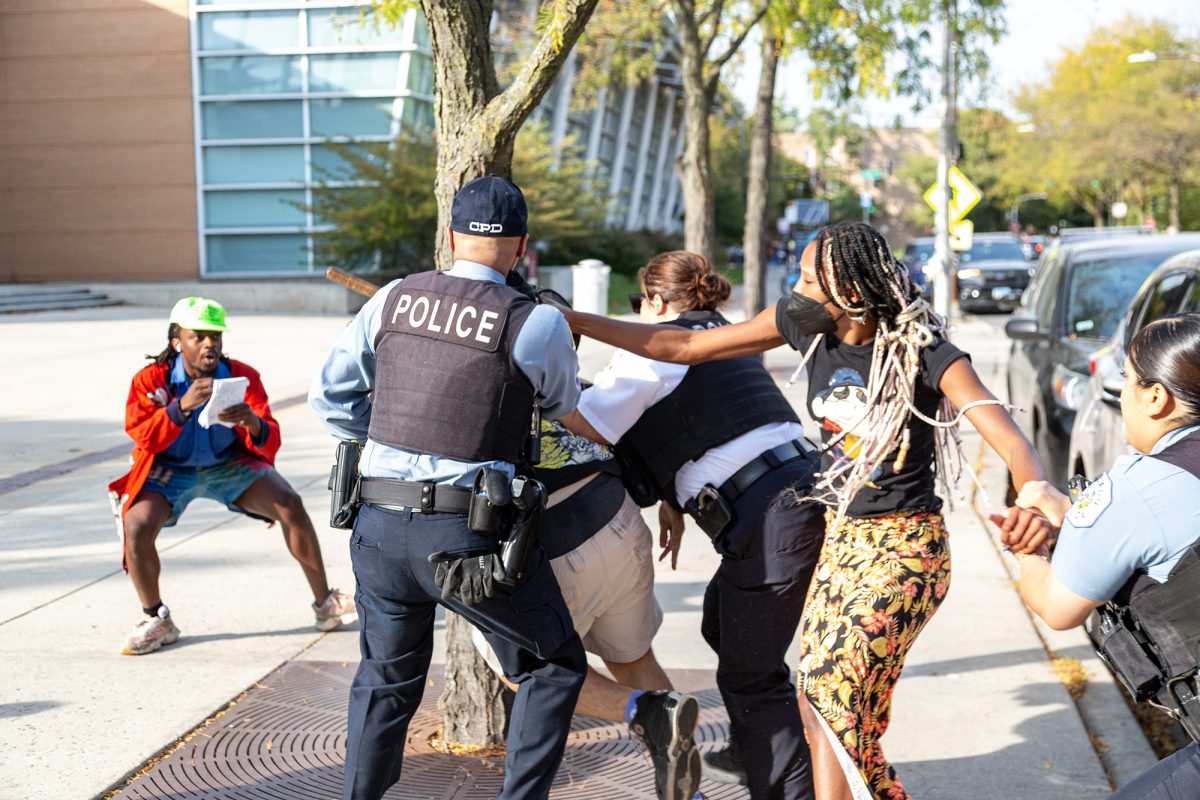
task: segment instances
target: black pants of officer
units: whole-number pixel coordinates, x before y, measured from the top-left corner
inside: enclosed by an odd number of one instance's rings
[[[1149,770],[1131,781],[1111,796],[1110,800],[1197,800],[1200,796],[1200,745],[1193,743],[1162,760]]]
[[[813,797],[810,755],[798,706],[792,667],[786,661],[786,651],[798,628],[809,584],[824,538],[823,508],[815,504],[797,504],[813,485],[814,457],[784,464],[758,480],[735,502],[734,528],[715,545],[723,560],[704,594],[702,635],[718,655],[717,683],[730,717],[732,734],[746,770],[752,800],[793,800]]]
[[[426,558],[435,551],[465,551],[486,546],[488,540],[468,530],[464,516],[397,511],[366,505],[361,507],[350,543],[360,627],[361,662],[350,690],[343,800],[378,800],[399,778],[408,725],[422,698],[431,657],[436,604],[441,603],[479,627],[495,651],[509,680],[520,685],[509,721],[506,766],[500,800],[546,799],[562,758],[570,722],[586,672],[585,654],[548,562],[540,548],[534,550],[527,575],[511,593],[498,587],[495,595],[474,606],[465,606],[455,598],[443,602],[434,581],[435,568]]]

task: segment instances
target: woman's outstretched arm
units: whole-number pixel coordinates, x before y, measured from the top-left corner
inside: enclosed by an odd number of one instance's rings
[[[702,330],[691,330],[672,325],[654,325],[622,321],[561,308],[573,331],[653,360],[688,365],[761,353],[785,343],[775,323],[775,309],[772,305],[747,322]]]
[[[991,447],[1005,462],[1012,476],[1014,486],[1019,490],[1027,482],[1045,480],[1045,472],[1036,451],[1003,406],[992,404],[977,406],[966,411],[966,416]],[[1048,539],[1050,531],[1047,522],[1040,516],[1013,505],[1003,520],[994,519],[1003,531],[1002,540],[1006,545],[1019,552],[1034,552]],[[968,359],[960,358],[947,367],[938,386],[955,407],[961,408],[974,401],[997,400],[981,381]]]

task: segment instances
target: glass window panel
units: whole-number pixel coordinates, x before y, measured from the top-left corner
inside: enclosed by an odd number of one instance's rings
[[[432,131],[434,122],[433,117],[433,109],[431,103],[410,97],[403,100],[402,127],[406,132],[414,134],[423,134]]]
[[[246,146],[204,147],[204,170],[205,182],[210,184],[282,182],[303,182],[305,175],[303,146],[298,145]]]
[[[232,11],[200,15],[200,50],[258,49],[300,46],[299,11]]]
[[[228,57],[205,57],[200,60],[202,93],[207,95],[220,94],[242,94],[302,92],[300,56],[233,56]]]
[[[303,136],[302,101],[230,101],[206,102],[202,104],[203,122],[204,139],[219,139],[297,137]]]
[[[333,147],[321,145],[312,145],[312,163],[314,180],[322,181],[353,180],[354,167],[343,156],[346,145]]]
[[[309,44],[315,47],[396,44],[403,43],[400,27],[390,25],[382,20],[378,20],[370,9],[365,7],[345,7],[334,9],[312,9],[308,11]]]
[[[1163,253],[1130,255],[1123,257],[1104,257],[1101,250],[1101,256],[1090,260],[1079,259],[1074,265],[1071,273],[1067,307],[1067,335],[1094,339],[1108,339],[1112,335],[1126,308],[1133,299],[1141,285],[1163,258]]]
[[[270,271],[275,272],[295,272],[308,270],[307,237],[302,234],[274,234],[270,235],[212,235],[207,237],[207,273],[254,272]]]
[[[246,191],[207,191],[204,195],[207,227],[253,227],[295,225],[306,225],[306,214],[302,207],[298,207],[292,204],[297,203],[303,205],[306,196],[304,190],[290,190],[276,191],[250,190]]]
[[[341,99],[318,99],[310,101],[312,135],[319,136],[389,135],[391,126],[393,98],[345,98]]]
[[[432,60],[423,54],[414,52],[410,54],[409,68],[405,87],[411,91],[429,95],[433,95],[433,81]]]
[[[428,47],[431,41],[427,23],[423,15],[417,13],[415,21],[414,40],[417,45],[424,47]]]
[[[400,56],[396,53],[346,53],[348,54],[316,55],[310,57],[310,92],[343,92],[380,90],[393,92],[398,86]]]

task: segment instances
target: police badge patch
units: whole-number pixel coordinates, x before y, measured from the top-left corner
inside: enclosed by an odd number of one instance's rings
[[[1083,528],[1090,527],[1112,503],[1112,485],[1110,477],[1106,474],[1089,486],[1072,506],[1065,519],[1077,528]]]

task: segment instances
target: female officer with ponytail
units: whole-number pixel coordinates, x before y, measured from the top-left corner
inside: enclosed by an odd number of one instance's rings
[[[1200,314],[1187,314],[1159,319],[1143,327],[1130,342],[1120,403],[1126,438],[1139,454],[1118,458],[1111,469],[1089,486],[1074,504],[1046,482],[1027,482],[1018,496],[1017,504],[1042,511],[1061,531],[1052,559],[1042,553],[1018,556],[1021,569],[1020,592],[1028,606],[1056,630],[1080,625],[1095,608],[1121,594],[1127,583],[1143,574],[1156,584],[1196,581],[1200,570],[1195,551],[1200,541]],[[1200,747],[1196,741],[1123,787],[1114,797],[1124,800],[1194,800],[1200,792]],[[1183,583],[1173,595],[1185,599],[1168,610],[1168,616],[1184,619],[1183,639],[1190,639],[1192,661],[1196,658],[1195,621],[1200,614],[1200,587]],[[1200,717],[1187,726],[1200,731]],[[1194,671],[1190,689],[1196,691]]]

